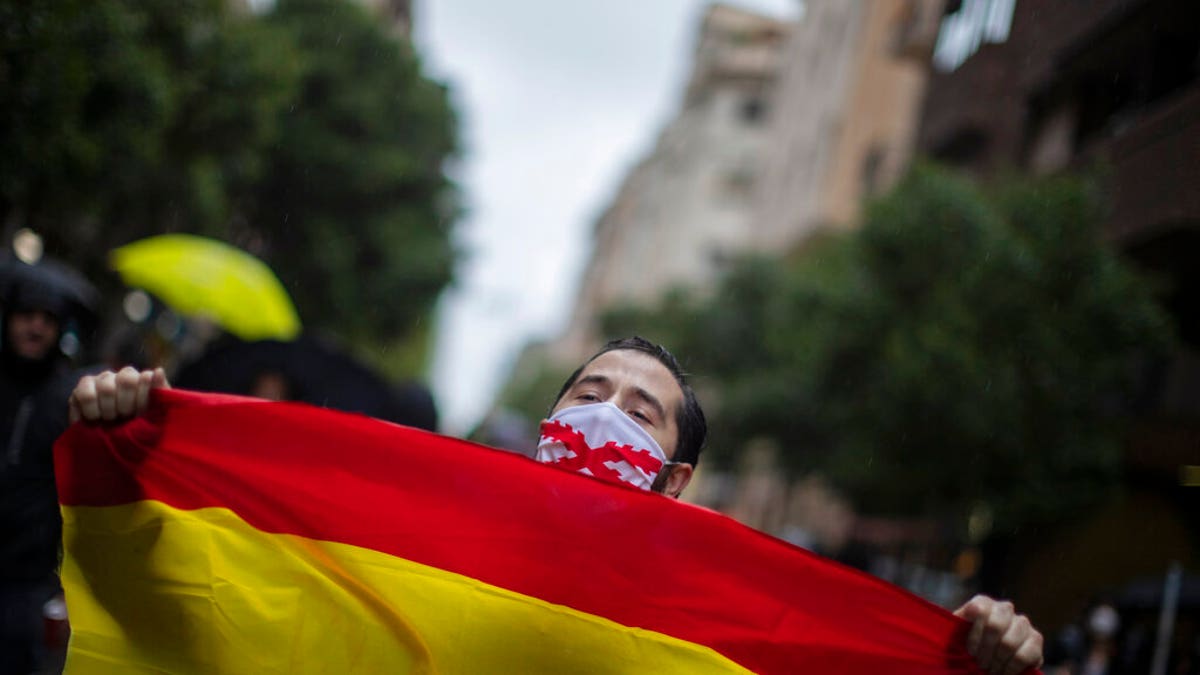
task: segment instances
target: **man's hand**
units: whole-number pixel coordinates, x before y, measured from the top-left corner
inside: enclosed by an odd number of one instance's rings
[[[1011,602],[995,600],[984,595],[977,595],[953,613],[973,623],[967,641],[968,652],[975,657],[980,666],[991,675],[1017,675],[1031,668],[1039,668],[1043,663],[1043,637],[1024,615],[1017,614]]]
[[[164,371],[160,368],[140,372],[129,366],[117,372],[106,371],[97,375],[82,377],[69,398],[69,418],[72,423],[82,420],[89,422],[118,420],[127,418],[143,413],[148,403],[151,388],[169,388]]]

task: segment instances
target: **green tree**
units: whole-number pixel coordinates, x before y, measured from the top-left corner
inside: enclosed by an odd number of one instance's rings
[[[629,332],[656,322],[658,336],[699,356],[692,369],[713,376],[713,455],[727,457],[745,441],[758,436],[776,439],[793,471],[822,470],[868,511],[966,516],[982,506],[1003,527],[1012,527],[1086,504],[1111,487],[1118,468],[1119,420],[1139,359],[1166,347],[1167,325],[1147,287],[1100,238],[1101,203],[1087,181],[1068,177],[1010,182],[988,190],[934,167],[919,167],[891,194],[869,207],[860,230],[815,241],[790,260],[750,260],[735,269],[713,295],[649,312],[622,312],[608,317],[613,332]]]
[[[419,356],[391,353],[384,357],[412,368],[425,348],[427,332],[417,329],[452,274],[455,255],[449,232],[458,212],[457,192],[443,170],[456,151],[456,122],[444,87],[426,78],[411,47],[357,3],[340,0],[282,0],[261,17],[221,0],[0,0],[0,171],[0,219],[7,233],[30,226],[45,236],[48,250],[103,280],[110,248],[168,230],[200,233],[230,241],[268,260],[291,292],[306,326],[338,335],[364,347],[403,345]]]
[[[265,155],[268,169],[255,188],[256,204],[247,212],[251,223],[264,235],[266,256],[301,303],[305,322],[337,331],[352,340],[383,341],[411,336],[451,277],[455,255],[449,232],[457,213],[456,191],[443,170],[456,149],[455,119],[444,87],[424,77],[410,45],[392,35],[358,3],[335,0],[281,0],[265,21],[289,34],[296,46],[302,85],[281,116],[281,136]]]
[[[0,2],[2,69],[0,73],[0,147],[6,159],[0,170],[0,214],[8,234],[19,227],[32,227],[45,235],[49,249],[99,278],[106,265],[105,250],[156,232],[183,230],[232,238],[231,224],[241,188],[257,178],[263,167],[261,150],[274,139],[278,111],[297,83],[287,40],[264,27],[229,12],[220,0],[156,0],[133,2],[116,0],[58,1]]]

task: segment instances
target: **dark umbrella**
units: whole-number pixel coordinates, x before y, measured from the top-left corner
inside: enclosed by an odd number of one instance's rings
[[[282,399],[300,401],[324,407],[362,414],[431,431],[436,429],[437,415],[432,397],[423,385],[408,382],[396,388],[376,372],[332,344],[311,336],[304,335],[290,342],[269,341],[245,342],[230,340],[221,342],[181,369],[174,379],[175,386],[188,389],[246,395],[263,395],[269,388]]]
[[[11,256],[0,259],[0,310],[8,312],[18,308],[47,310],[58,317],[62,334],[59,349],[69,357],[76,357],[83,340],[92,335],[96,326],[99,293],[85,277],[73,268],[61,262],[44,258],[34,264],[29,264]]]
[[[81,274],[73,268],[61,262],[51,259],[43,259],[32,265],[13,257],[0,259],[0,299],[9,303],[18,292],[23,296],[34,296],[52,301],[55,305],[49,306],[65,316],[82,320],[92,319],[100,297],[94,286]]]

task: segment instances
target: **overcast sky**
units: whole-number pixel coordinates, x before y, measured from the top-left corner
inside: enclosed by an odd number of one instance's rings
[[[652,147],[654,138],[676,107],[686,77],[693,40],[708,1],[685,0],[418,0],[415,9],[415,41],[432,75],[449,83],[461,120],[465,153],[458,174],[469,211],[459,226],[458,237],[466,256],[455,287],[444,297],[439,311],[432,383],[447,433],[464,433],[485,414],[525,342],[557,335],[563,328],[588,251],[591,224],[615,190],[624,171]],[[739,0],[729,3],[781,17],[795,16],[799,0]]]

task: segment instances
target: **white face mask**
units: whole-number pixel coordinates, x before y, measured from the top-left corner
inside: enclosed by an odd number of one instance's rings
[[[659,472],[669,463],[665,454],[656,441],[639,424],[610,402],[601,402],[565,408],[542,423],[536,459],[541,462],[591,475],[608,481],[621,483],[649,490]]]

